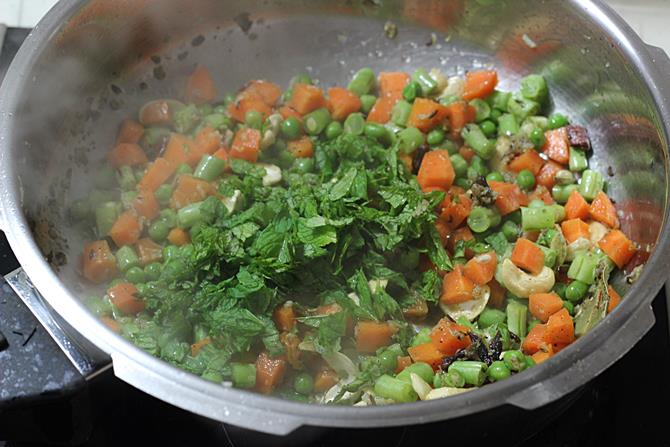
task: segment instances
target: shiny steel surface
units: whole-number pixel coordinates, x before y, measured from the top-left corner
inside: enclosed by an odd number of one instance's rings
[[[547,404],[588,381],[626,353],[654,322],[650,303],[666,278],[668,239],[668,132],[670,128],[670,61],[662,51],[646,46],[620,18],[598,0],[451,0],[333,1],[105,0],[65,0],[60,2],[33,31],[15,60],[0,91],[0,223],[25,271],[52,307],[79,332],[112,357],[116,375],[140,389],[196,413],[252,429],[282,434],[302,425],[364,427],[412,424],[452,418],[506,404],[532,409]],[[372,408],[309,406],[219,386],[175,368],[143,352],[110,331],[86,310],[78,299],[94,290],[79,279],[79,253],[87,234],[66,216],[70,201],[85,196],[114,138],[119,122],[149,99],[182,96],[185,78],[199,62],[209,67],[222,91],[236,89],[250,78],[266,78],[284,85],[294,73],[306,71],[326,86],[343,82],[361,66],[390,70],[439,67],[449,76],[472,68],[493,65],[499,70],[503,89],[515,89],[519,78],[531,72],[543,73],[549,82],[555,107],[589,128],[595,149],[595,168],[613,173],[608,190],[623,211],[622,228],[637,242],[653,250],[648,266],[615,312],[589,334],[548,361],[511,379],[443,400]],[[387,19],[398,25],[398,37],[389,40],[382,30]],[[622,277],[615,280],[626,290]]]

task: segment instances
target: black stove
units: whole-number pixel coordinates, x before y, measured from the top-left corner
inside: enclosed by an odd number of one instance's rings
[[[289,437],[279,438],[233,427],[192,414],[147,395],[116,379],[110,370],[87,382],[68,363],[53,341],[1,277],[19,267],[4,236],[0,232],[0,333],[0,424],[0,447],[52,445],[117,446],[143,445],[180,446],[254,446],[259,445],[286,446],[309,445],[322,446],[361,445],[412,446],[431,443],[464,445],[487,442],[500,446],[623,446],[646,442],[653,446],[670,445],[670,432],[665,424],[670,423],[670,414],[664,405],[670,401],[670,343],[665,293],[660,292],[653,304],[657,323],[648,334],[626,355],[600,376],[581,389],[547,407],[530,412],[501,408],[461,420],[417,426],[368,430],[329,429],[305,427]],[[0,80],[29,30],[5,29],[0,25],[0,43],[4,41],[0,55]]]

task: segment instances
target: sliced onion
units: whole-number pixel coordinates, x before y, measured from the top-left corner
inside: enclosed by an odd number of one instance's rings
[[[444,387],[440,387],[442,388],[437,388],[430,391],[426,396],[426,400],[431,400],[448,397],[455,395],[472,390],[477,388],[462,388]]]
[[[414,390],[417,394],[421,400],[426,400],[428,394],[432,391],[432,387],[428,383],[415,373],[410,373],[411,384]]]

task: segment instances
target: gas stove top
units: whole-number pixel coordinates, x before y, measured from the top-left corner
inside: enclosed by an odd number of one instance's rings
[[[463,422],[457,421],[420,426],[365,430],[305,428],[290,437],[278,438],[218,423],[177,408],[145,394],[116,379],[110,370],[86,383],[75,371],[61,370],[51,365],[67,365],[56,345],[1,277],[19,266],[4,236],[0,232],[0,330],[7,338],[0,337],[0,446],[73,445],[98,446],[158,445],[277,446],[314,445],[318,446],[367,445],[410,446],[431,443],[438,439],[450,444],[458,437],[473,442],[495,442],[499,445],[536,446],[622,446],[647,441],[654,445],[670,445],[670,438],[665,427],[667,411],[661,406],[670,400],[670,382],[666,377],[670,369],[670,344],[665,293],[661,292],[653,304],[657,323],[636,347],[600,376],[584,387],[551,407],[525,413],[512,419],[502,417],[505,408]],[[0,57],[0,79],[29,30],[0,27],[0,43],[5,36]],[[67,381],[67,386],[56,386],[50,391],[55,375]]]

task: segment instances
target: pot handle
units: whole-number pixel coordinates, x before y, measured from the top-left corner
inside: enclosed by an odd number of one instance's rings
[[[111,364],[110,357],[82,336],[54,311],[32,283],[23,269],[19,268],[4,277],[7,282],[53,339],[74,366],[84,378],[90,379],[109,368]]]
[[[130,358],[119,352],[113,352],[111,356],[115,375],[125,382],[157,398],[197,414],[243,428],[278,436],[283,436],[287,435],[304,425],[304,421],[296,417],[266,410],[227,402],[211,403],[210,399],[201,398],[207,393],[206,389],[195,389],[183,386],[178,382],[171,380],[149,368],[142,362]]]
[[[526,410],[533,410],[545,405],[576,389],[601,373],[626,354],[652,327],[656,321],[651,305],[645,305],[631,316],[619,330],[609,338],[610,341],[602,345],[585,360],[579,360],[559,374],[552,376],[550,380],[545,380],[541,377],[532,385],[522,391],[511,396],[507,399],[507,403]],[[616,351],[617,355],[612,355],[612,351]]]

